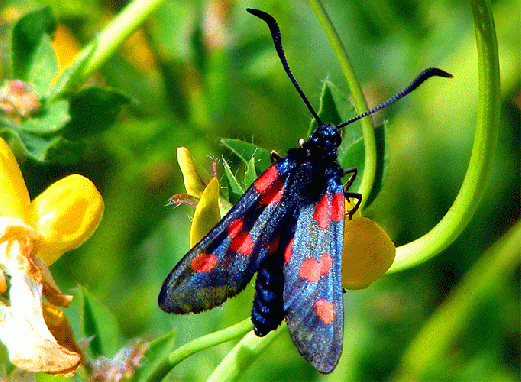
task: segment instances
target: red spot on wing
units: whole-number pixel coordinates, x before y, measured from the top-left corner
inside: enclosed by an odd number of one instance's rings
[[[227,230],[229,236],[233,238],[235,237],[243,230],[244,222],[242,219],[236,219],[229,223]]]
[[[254,243],[252,238],[247,232],[243,232],[231,240],[229,249],[234,252],[238,252],[244,255],[251,255],[253,249]]]
[[[280,240],[280,235],[277,235],[277,236],[273,242],[269,243],[268,242],[269,248],[267,254],[267,255],[271,255],[275,253],[276,253],[277,250],[279,246]]]
[[[332,259],[330,255],[324,253],[322,256],[320,264],[320,275],[326,275],[332,267],[333,264]]]
[[[273,165],[267,169],[265,173],[260,176],[254,183],[255,190],[261,194],[264,194],[269,187],[277,180],[279,176],[277,166]]]
[[[315,303],[315,307],[314,307],[318,317],[320,318],[322,322],[328,325],[332,323],[333,322],[335,318],[334,305],[329,301],[325,299],[320,299]]]
[[[326,275],[332,267],[332,260],[331,256],[327,254],[323,254],[320,263],[316,259],[312,258],[308,258],[304,260],[301,264],[299,271],[299,276],[311,282],[315,282],[319,280],[322,275]]]
[[[284,251],[284,260],[285,264],[289,263],[289,262],[291,258],[292,249],[294,241],[293,237],[288,244]]]
[[[314,212],[313,217],[317,222],[320,229],[326,229],[331,221],[330,211],[329,200],[327,193],[326,192],[318,203]]]
[[[277,178],[271,185],[262,195],[261,200],[260,198],[260,203],[267,205],[268,204],[274,204],[280,202],[281,199],[284,192],[284,180],[281,178]]]
[[[299,276],[302,278],[307,280],[311,282],[317,282],[320,278],[321,272],[321,268],[319,264],[316,259],[312,258],[306,258],[301,264],[299,271]]]
[[[338,192],[333,196],[331,208],[331,220],[334,221],[339,221],[343,220],[344,216],[344,196],[342,192]]]
[[[203,252],[197,256],[191,261],[190,266],[194,272],[208,272],[214,268],[217,263],[217,257],[212,254],[207,254]]]

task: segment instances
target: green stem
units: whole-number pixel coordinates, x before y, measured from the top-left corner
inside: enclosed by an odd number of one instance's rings
[[[99,69],[114,52],[150,15],[156,8],[162,4],[165,0],[135,0],[130,3],[111,21],[108,26],[80,52],[77,59],[71,66],[74,68],[72,72],[67,74],[68,81],[61,88],[56,90],[55,93],[63,93],[72,90],[86,81],[95,71]]]
[[[190,356],[200,351],[219,344],[229,341],[229,340],[243,335],[252,330],[253,326],[250,318],[249,318],[239,323],[222,330],[196,339],[184,345],[173,352],[156,367],[155,371],[150,374],[146,381],[159,381],[166,377],[166,376],[176,365]]]
[[[503,286],[509,279],[520,264],[521,254],[521,221],[514,226],[478,260],[443,304],[437,310],[416,337],[405,353],[395,379],[397,381],[419,381],[425,379],[425,373],[445,360],[456,339],[460,338],[462,332],[472,318],[472,313],[479,309],[480,302],[485,295],[492,299],[491,293],[503,291]],[[437,376],[430,375],[431,380]]]
[[[362,89],[357,80],[346,50],[341,40],[322,4],[320,0],[308,0],[314,11],[316,16],[325,32],[333,49],[351,92],[357,113],[360,114],[368,110],[368,107]],[[358,192],[367,197],[370,195],[375,179],[377,161],[375,136],[371,118],[367,117],[361,120],[365,149],[365,158],[364,171]],[[366,199],[364,197],[360,206],[362,209]]]
[[[472,0],[471,4],[474,21],[478,58],[479,95],[476,131],[472,152],[467,172],[457,197],[443,219],[426,234],[414,241],[397,248],[395,261],[390,271],[398,271],[423,262],[439,253],[449,246],[461,233],[473,216],[486,189],[494,157],[498,132],[500,105],[500,87],[498,49],[493,17],[488,0]]]
[[[234,381],[241,376],[250,365],[265,348],[269,345],[286,329],[286,325],[282,324],[277,330],[271,332],[267,335],[263,337],[258,337],[252,332],[250,332],[245,336],[241,340],[223,360],[208,379],[207,382],[227,382]]]

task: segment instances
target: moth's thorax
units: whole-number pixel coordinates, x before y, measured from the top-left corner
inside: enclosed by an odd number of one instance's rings
[[[301,146],[305,149],[312,155],[319,158],[335,157],[336,159],[337,150],[341,143],[341,137],[339,131],[334,125],[320,124],[313,132],[307,141]]]
[[[341,183],[342,170],[337,159],[337,154],[338,148],[341,143],[341,138],[336,126],[321,124],[299,148],[290,149],[286,158],[281,161],[283,163],[292,168],[290,176],[288,195],[292,195],[292,200],[302,205],[313,202],[317,202],[324,193],[328,187],[334,187],[337,183]]]

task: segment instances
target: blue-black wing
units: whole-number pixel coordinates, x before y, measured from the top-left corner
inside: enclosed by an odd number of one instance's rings
[[[337,364],[342,351],[343,331],[343,306],[341,276],[341,260],[343,240],[344,202],[343,186],[339,177],[331,177],[327,182],[325,191],[318,201],[301,207],[298,214],[294,239],[285,253],[283,301],[289,332],[300,353],[321,373],[330,373]]]
[[[219,305],[227,299],[243,290],[264,259],[276,235],[276,231],[285,215],[286,186],[288,175],[295,164],[290,157],[284,157],[269,167],[252,185],[226,215],[194,248],[190,250],[172,270],[162,285],[158,300],[161,309],[170,313],[178,313],[199,312]]]

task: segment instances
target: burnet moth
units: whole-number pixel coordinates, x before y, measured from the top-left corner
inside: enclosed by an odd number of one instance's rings
[[[291,338],[299,351],[320,373],[331,373],[338,363],[343,343],[343,308],[341,270],[344,216],[344,197],[357,199],[354,209],[347,212],[351,217],[360,204],[361,195],[347,191],[357,173],[355,168],[341,169],[337,159],[337,151],[341,141],[340,129],[387,106],[409,93],[430,77],[453,77],[444,71],[436,68],[429,68],[419,74],[410,85],[377,107],[336,126],[322,122],[304,94],[290,70],[282,48],[280,30],[274,18],[265,12],[254,9],[246,10],[266,22],[270,30],[275,47],[286,73],[318,125],[309,138],[297,148],[290,149],[285,157],[279,158],[255,181],[226,215],[201,241],[192,248],[172,270],[162,285],[158,300],[161,309],[169,313],[183,314],[191,312],[198,313],[217,306],[244,289],[256,271],[255,295],[251,317],[256,335],[263,336],[277,328],[285,317]],[[345,174],[352,174],[345,187],[341,179]]]

